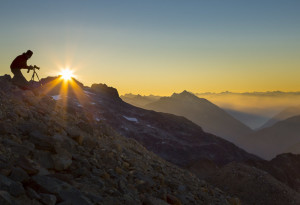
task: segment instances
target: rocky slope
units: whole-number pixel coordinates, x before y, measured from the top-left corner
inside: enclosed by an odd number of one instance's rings
[[[220,108],[209,101],[203,98],[199,98],[191,93],[184,91],[179,94],[174,94],[170,97],[163,97],[158,101],[149,104],[145,106],[145,108],[161,112],[170,113],[181,116],[183,116],[202,127],[205,131],[214,134],[234,143],[241,137],[247,135],[253,131],[250,128],[234,118],[229,114]]]
[[[240,197],[242,204],[253,205],[251,204],[262,205],[286,205],[291,204],[295,205],[300,204],[300,193],[275,178],[267,172],[261,170],[255,167],[240,163],[233,162],[226,165],[215,172],[213,172],[210,176],[206,177],[207,181],[219,187],[228,193],[236,195]]]
[[[255,166],[257,168],[265,171],[272,175],[273,177],[289,186],[300,193],[300,155],[298,155],[289,153],[287,154],[282,154],[277,156],[273,159],[269,161],[262,160],[248,161],[247,164],[251,166]]]
[[[165,161],[147,150],[133,139],[120,136],[104,122],[93,119],[81,106],[72,107],[63,100],[55,100],[39,89],[31,91],[24,91],[10,84],[8,76],[0,78],[0,180],[0,204],[127,204],[237,204],[240,200],[228,196],[220,190],[213,187],[189,173]]]
[[[67,92],[67,99],[68,109],[83,109],[90,119],[98,121],[103,121],[109,125],[120,134],[127,137],[135,139],[149,150],[160,156],[166,160],[182,167],[188,166],[202,159],[207,159],[212,160],[218,164],[225,164],[232,161],[243,161],[251,159],[257,159],[257,157],[248,153],[229,142],[212,134],[205,133],[200,127],[183,117],[176,116],[171,114],[161,113],[147,110],[136,107],[122,101],[118,94],[117,90],[102,84],[93,84],[90,89],[80,84],[72,85],[73,89],[70,88],[65,94],[61,92],[61,85],[59,84],[53,87],[51,82],[50,86],[44,86],[48,94],[55,97],[59,101],[65,101],[61,99]],[[47,82],[47,78],[42,81]]]
[[[288,154],[282,154],[269,161],[263,160],[251,160],[246,162],[240,163],[233,162],[223,166],[218,166],[210,160],[203,160],[198,162],[197,167],[193,166],[188,168],[199,177],[229,193],[240,197],[242,204],[298,204],[300,199],[299,197],[300,189],[300,155]]]

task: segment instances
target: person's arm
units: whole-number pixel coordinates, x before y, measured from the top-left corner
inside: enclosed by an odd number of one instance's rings
[[[27,58],[22,55],[19,56],[15,58],[11,65],[12,70],[13,69],[30,69],[30,66],[27,65]]]

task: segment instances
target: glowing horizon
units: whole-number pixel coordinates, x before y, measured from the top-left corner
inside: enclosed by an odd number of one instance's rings
[[[211,2],[207,1],[197,1],[183,2],[179,1],[165,2],[160,1],[148,2],[141,2],[133,0],[128,2],[118,1],[114,3],[105,1],[92,1],[88,3],[82,1],[42,2],[29,0],[25,2],[18,2],[18,6],[9,1],[2,4],[0,10],[1,37],[0,42],[0,75],[11,74],[9,66],[13,59],[30,48],[34,53],[28,64],[35,65],[42,67],[38,72],[40,78],[57,75],[61,67],[68,67],[76,71],[76,79],[88,86],[94,83],[104,83],[117,89],[121,95],[126,93],[164,95],[169,95],[187,90],[195,93],[232,91],[230,92],[296,91],[300,91],[300,24],[300,2],[292,0],[287,3],[278,0],[274,0],[271,5],[268,1],[249,1],[237,2],[232,0]],[[30,80],[30,76],[24,71],[25,76]]]

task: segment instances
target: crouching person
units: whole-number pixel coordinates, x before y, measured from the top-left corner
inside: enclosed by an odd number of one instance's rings
[[[33,51],[29,50],[25,53],[23,53],[23,54],[16,57],[11,64],[10,69],[11,67],[11,71],[14,75],[12,79],[12,82],[16,85],[23,89],[29,89],[29,83],[23,75],[21,71],[21,69],[32,69],[32,66],[28,66],[27,64],[27,60],[33,55]]]

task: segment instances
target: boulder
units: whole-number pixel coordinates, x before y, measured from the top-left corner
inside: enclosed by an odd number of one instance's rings
[[[19,196],[25,193],[25,191],[22,184],[20,182],[16,182],[6,177],[7,176],[0,175],[0,190],[4,190],[9,192],[11,195],[15,196]]]
[[[62,191],[65,190],[73,188],[71,186],[71,185],[56,178],[45,176],[44,176],[37,175],[32,177],[32,181],[35,187],[37,187],[38,190],[44,192],[44,193],[57,194]]]
[[[38,150],[34,152],[34,157],[33,155],[34,160],[38,163],[43,167],[47,169],[53,169],[54,167],[54,162],[52,156],[51,158],[51,153],[47,152],[49,151]]]
[[[14,200],[10,194],[8,192],[0,190],[0,204],[3,205],[12,205],[14,204]]]
[[[34,190],[28,187],[26,189],[26,193],[30,198],[40,200],[41,198],[41,196]]]
[[[150,196],[146,197],[143,201],[143,205],[169,205],[168,203],[158,198]]]
[[[5,122],[0,122],[0,135],[11,134],[9,133],[14,133],[14,130],[11,123]]]
[[[67,191],[62,191],[59,193],[59,197],[64,201],[70,204],[75,205],[90,205],[92,204],[87,197],[84,196],[84,194],[77,190],[69,190]]]
[[[55,205],[57,200],[56,196],[51,194],[40,194],[41,198],[41,201],[46,205]]]
[[[72,156],[70,154],[64,153],[65,154],[60,154],[52,155],[52,157],[54,164],[54,169],[58,171],[60,171],[68,169],[72,163]]]
[[[39,168],[38,165],[31,160],[28,159],[24,157],[21,157],[17,160],[16,165],[17,166],[21,168],[26,171],[28,175],[33,175],[38,173],[39,172]]]
[[[15,181],[22,182],[23,182],[29,179],[29,177],[26,171],[25,172],[22,168],[16,167],[15,166],[12,170],[12,171],[9,177],[13,180]]]
[[[50,137],[43,134],[37,130],[35,130],[29,134],[29,140],[34,144],[37,149],[45,150],[49,151],[53,151],[54,149],[54,143],[53,138]]]

